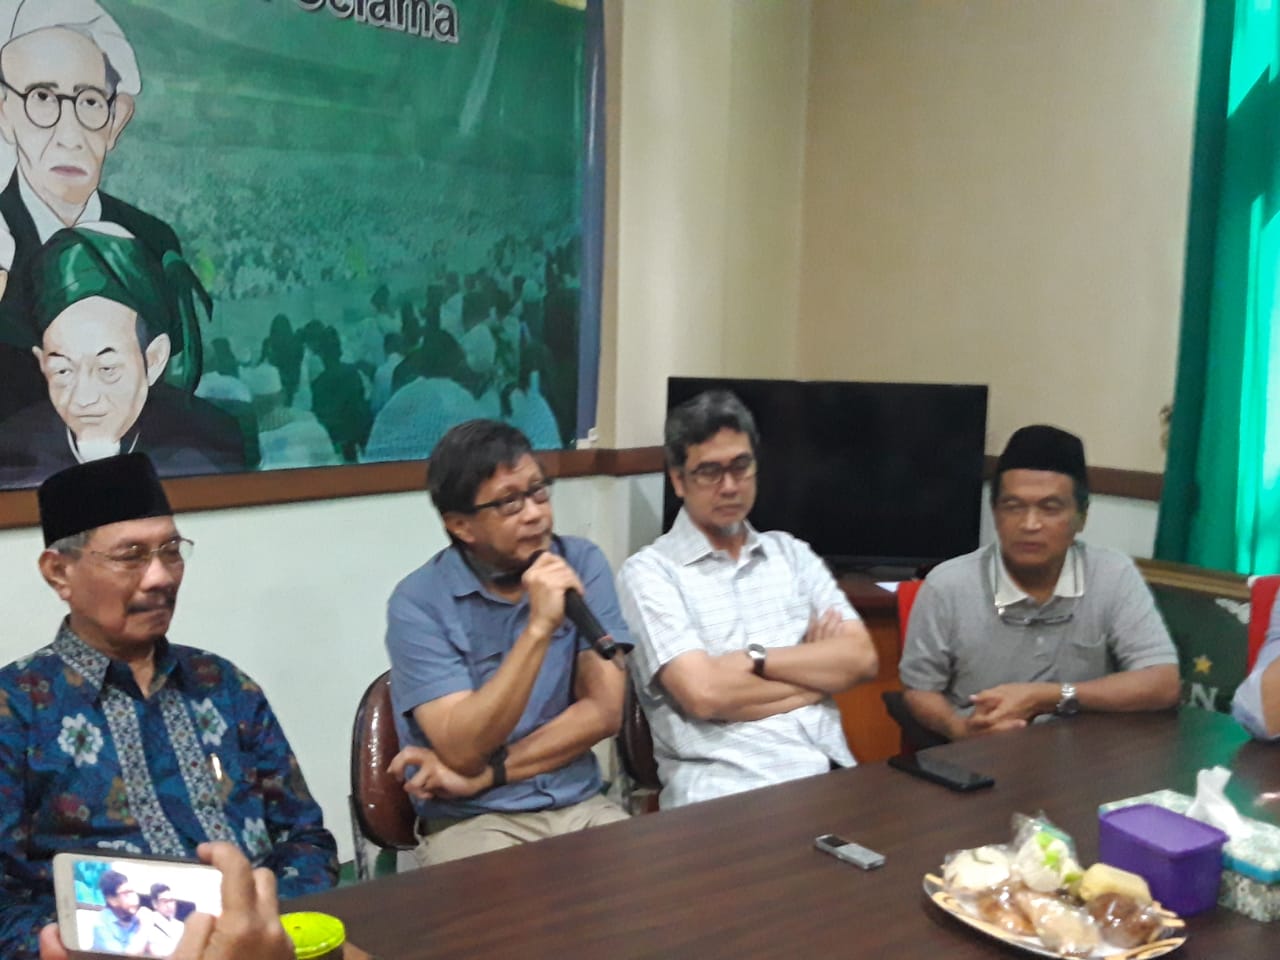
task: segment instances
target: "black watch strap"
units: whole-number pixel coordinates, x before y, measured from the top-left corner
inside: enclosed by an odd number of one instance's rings
[[[489,766],[493,773],[492,787],[500,787],[506,785],[508,781],[505,763],[507,756],[507,747],[504,743],[489,757]]]

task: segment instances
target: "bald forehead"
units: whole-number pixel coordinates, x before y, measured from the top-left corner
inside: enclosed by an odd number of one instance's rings
[[[107,82],[107,64],[105,55],[92,39],[74,30],[62,26],[34,31],[14,39],[0,49],[0,68],[7,82],[22,91],[36,84],[49,84],[60,92],[72,94],[87,85],[105,90]]]

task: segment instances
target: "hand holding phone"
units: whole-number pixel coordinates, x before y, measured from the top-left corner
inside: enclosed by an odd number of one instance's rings
[[[992,777],[928,755],[929,751],[924,751],[913,755],[898,755],[888,758],[889,765],[908,774],[937,783],[957,792],[969,792],[993,786],[995,781]]]
[[[183,936],[186,918],[196,912],[217,916],[221,911],[222,873],[215,867],[196,862],[172,858],[106,855],[91,853],[58,853],[52,861],[59,936],[66,949],[79,957],[96,958],[170,956]]]

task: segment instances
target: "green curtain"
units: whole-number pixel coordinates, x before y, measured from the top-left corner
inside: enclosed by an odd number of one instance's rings
[[[1280,338],[1273,333],[1280,251],[1280,16],[1269,0],[1207,0],[1198,97],[1179,356],[1168,456],[1155,551],[1156,558],[1242,573],[1280,572]]]

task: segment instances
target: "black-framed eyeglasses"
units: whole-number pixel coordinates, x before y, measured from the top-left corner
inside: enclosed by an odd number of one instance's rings
[[[103,129],[109,121],[116,96],[94,87],[85,87],[73,94],[60,94],[47,86],[37,85],[21,92],[0,77],[0,85],[22,99],[27,117],[36,126],[43,129],[53,128],[61,119],[64,101],[71,102],[78,122],[88,131],[97,131]]]
[[[709,488],[719,486],[723,481],[726,474],[731,475],[735,481],[743,481],[754,477],[758,470],[758,463],[753,455],[744,454],[727,463],[706,462],[691,470],[684,470],[685,476],[697,486]]]
[[[513,493],[494,500],[474,505],[469,512],[475,513],[485,509],[493,509],[501,516],[507,517],[516,515],[524,509],[526,499],[532,500],[534,503],[541,504],[548,502],[550,495],[550,489],[554,481],[550,478],[546,478],[533,484],[525,490]]]
[[[85,548],[84,552],[91,554],[112,566],[127,572],[139,572],[146,569],[155,557],[166,567],[174,568],[182,566],[193,554],[194,542],[182,537],[176,537],[152,548],[137,544],[130,545],[110,552],[99,551]]]

